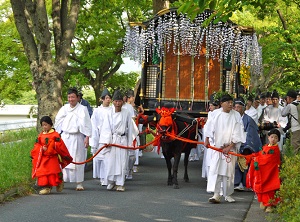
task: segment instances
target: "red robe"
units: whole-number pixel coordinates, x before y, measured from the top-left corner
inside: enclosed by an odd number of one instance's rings
[[[53,131],[46,134],[40,133],[35,144],[31,152],[32,162],[33,166],[32,171],[32,178],[38,177],[38,186],[56,186],[62,182],[62,177],[61,175],[62,169],[72,161],[72,158],[69,153],[67,148],[57,132]],[[45,151],[41,148],[45,145],[47,146],[47,150]]]
[[[247,188],[252,188],[257,195],[258,201],[263,203],[266,206],[276,205],[279,199],[275,199],[275,194],[276,190],[279,190],[280,186],[279,170],[280,162],[280,151],[278,145],[271,146],[269,145],[265,145],[262,150],[257,153],[252,154],[252,159],[249,170],[247,175],[246,184]]]

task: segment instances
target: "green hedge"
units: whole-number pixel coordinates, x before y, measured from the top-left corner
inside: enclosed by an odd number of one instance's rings
[[[296,222],[300,220],[300,155],[294,155],[293,150],[290,144],[289,140],[285,143],[283,159],[280,172],[280,177],[282,181],[280,190],[277,194],[281,199],[281,203],[277,206],[276,211],[279,216],[280,221]]]

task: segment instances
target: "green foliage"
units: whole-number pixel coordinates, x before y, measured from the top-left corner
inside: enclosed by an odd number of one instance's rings
[[[102,90],[109,78],[115,74],[123,62],[122,60],[123,40],[128,22],[145,21],[150,14],[152,5],[150,0],[144,0],[140,1],[136,0],[128,0],[122,1],[122,4],[116,0],[110,1],[83,1],[82,7],[79,17],[73,46],[70,58],[70,67],[65,76],[66,87],[64,91],[70,86],[76,86],[79,88],[89,85],[93,87],[96,92]],[[120,82],[122,87],[128,87],[126,86],[122,86],[123,82]],[[100,95],[96,93],[96,97]]]
[[[24,91],[19,93],[18,98],[13,99],[4,98],[3,100],[4,104],[24,105],[37,105],[36,92],[33,90],[29,90],[31,91]]]
[[[105,84],[105,87],[111,90],[109,91],[112,93],[117,89],[121,90],[124,94],[128,89],[134,89],[136,84],[138,80],[139,74],[135,72],[126,73],[120,72],[122,73],[117,73],[110,78]]]
[[[298,221],[300,216],[300,210],[299,212],[300,206],[300,164],[299,166],[300,159],[300,155],[293,155],[291,151],[292,149],[289,142],[285,145],[288,152],[285,151],[286,155],[284,157],[283,162],[280,173],[280,177],[282,181],[281,185],[280,190],[278,194],[281,199],[281,203],[277,206],[276,211],[280,217],[280,221]]]
[[[265,9],[268,9],[268,13],[264,13],[265,17],[260,16],[261,11],[253,5],[247,5],[240,11],[235,11],[231,19],[234,22],[240,25],[247,26],[251,25],[255,30],[262,48],[263,65],[264,71],[260,77],[255,76],[256,85],[253,87],[258,88],[262,91],[272,90],[276,89],[281,95],[285,95],[288,89],[296,89],[300,88],[300,79],[297,77],[300,69],[299,62],[300,58],[296,56],[300,49],[299,38],[300,34],[298,25],[300,8],[292,2],[289,2],[289,8],[285,2],[286,1],[277,0],[276,3],[276,7],[270,7],[274,6],[275,2],[271,1],[269,5],[267,4]],[[280,10],[287,25],[287,30],[285,30],[279,17],[277,10]]]
[[[32,128],[33,129],[29,129],[12,132],[5,132],[4,136],[0,136],[2,139],[7,138],[8,141],[14,141],[16,142],[4,143],[0,143],[0,173],[1,177],[0,184],[0,193],[3,193],[8,190],[12,188],[32,184],[31,173],[32,165],[31,163],[30,152],[33,146],[37,134],[36,130]],[[15,141],[16,138],[22,141]]]
[[[13,100],[17,99],[21,97],[21,92],[28,91],[32,89],[32,77],[29,68],[27,59],[24,53],[23,47],[21,42],[16,28],[14,24],[14,20],[12,14],[10,4],[8,0],[2,2],[0,8],[0,13],[1,17],[0,22],[0,34],[1,38],[0,51],[0,99],[8,99]]]

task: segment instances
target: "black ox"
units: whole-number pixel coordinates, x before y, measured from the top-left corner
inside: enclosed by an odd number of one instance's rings
[[[188,160],[190,153],[191,149],[196,147],[196,143],[188,143],[174,138],[175,135],[192,140],[196,141],[196,135],[198,123],[197,119],[191,117],[186,114],[179,114],[175,112],[174,108],[167,108],[163,107],[162,109],[156,109],[157,114],[156,121],[156,133],[162,136],[158,145],[162,147],[162,152],[164,156],[167,165],[168,173],[168,178],[167,185],[173,185],[173,188],[177,189],[179,188],[177,176],[178,172],[178,168],[181,156],[181,153],[185,153],[184,158],[184,181],[189,183],[189,178],[187,169],[188,165]],[[171,160],[174,157],[173,166]],[[149,117],[148,122],[150,119],[154,119]],[[174,136],[168,136],[169,134]]]

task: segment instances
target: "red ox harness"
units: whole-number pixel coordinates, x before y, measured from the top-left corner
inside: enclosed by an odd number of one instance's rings
[[[184,121],[185,127],[182,131],[178,133],[178,127],[175,121],[172,117],[172,115],[175,110],[174,108],[167,108],[163,107],[160,109],[156,108],[156,111],[161,117],[158,123],[156,128],[158,133],[164,130],[171,136],[169,136],[161,137],[157,144],[158,148],[158,153],[160,149],[160,141],[167,142],[175,141],[174,136],[180,136],[187,131],[188,133],[187,138],[190,138],[192,133],[196,131],[195,127],[191,127],[185,122]],[[186,145],[186,143],[184,143],[182,149],[183,150],[185,149]],[[161,128],[166,126],[166,129]]]
[[[160,118],[157,124],[157,132],[165,131],[171,134],[172,135],[177,135],[178,129],[176,124],[172,117],[172,113],[176,110],[173,108],[167,108],[163,107],[160,109],[156,108],[156,112],[160,115]],[[170,137],[166,137],[162,139],[161,140],[165,142],[170,142],[175,139],[171,139]],[[166,129],[161,128],[163,127],[166,127]],[[170,129],[171,127],[171,131]]]

